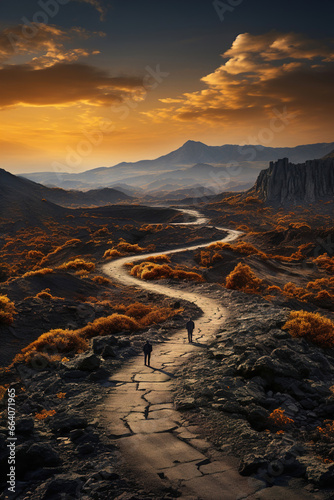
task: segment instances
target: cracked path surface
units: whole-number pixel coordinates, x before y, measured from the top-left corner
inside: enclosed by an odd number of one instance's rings
[[[136,474],[141,485],[158,495],[169,487],[177,487],[182,493],[182,498],[208,500],[239,500],[243,499],[256,500],[282,500],[287,498],[287,488],[275,487],[275,495],[272,488],[266,488],[264,483],[256,479],[243,477],[238,474],[236,462],[229,458],[225,458],[205,440],[199,438],[194,428],[188,427],[181,413],[173,407],[173,384],[175,371],[211,337],[218,331],[227,312],[219,303],[198,293],[189,293],[152,282],[141,281],[129,275],[124,266],[125,262],[143,260],[150,255],[158,255],[163,252],[122,258],[104,266],[104,271],[116,280],[128,285],[132,285],[177,299],[187,300],[196,304],[203,311],[203,315],[197,320],[192,345],[186,341],[186,330],[177,330],[168,341],[154,345],[150,367],[144,366],[143,356],[137,357],[126,363],[123,368],[110,378],[111,391],[105,401],[101,411],[107,434],[111,438],[117,440],[126,468]],[[300,500],[315,497],[296,494],[289,490],[289,499]],[[170,254],[203,247],[208,244],[204,244],[165,252]],[[222,241],[232,241],[241,234],[236,231],[228,231],[228,235]],[[194,224],[203,224],[206,220],[195,211],[186,211],[198,217]],[[191,405],[191,401],[184,400],[183,405]]]

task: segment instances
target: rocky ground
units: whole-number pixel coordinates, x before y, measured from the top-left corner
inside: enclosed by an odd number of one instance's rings
[[[265,478],[269,484],[286,484],[293,478],[302,478],[307,489],[315,492],[319,488],[331,488],[334,484],[334,454],[333,449],[334,437],[318,431],[318,427],[326,428],[326,420],[332,421],[334,410],[334,352],[317,347],[302,339],[294,339],[285,331],[281,329],[288,315],[288,309],[274,306],[269,302],[258,297],[225,290],[218,292],[229,309],[229,317],[217,337],[187,365],[182,368],[177,375],[178,388],[175,395],[176,408],[184,411],[190,423],[201,427],[203,435],[212,440],[218,448],[228,454],[239,457],[241,474]],[[293,421],[287,425],[275,425],[268,416],[277,408],[284,410],[284,415]]]
[[[285,486],[320,499],[333,499],[331,488],[334,484],[333,439],[324,436],[316,429],[333,416],[334,400],[331,388],[334,384],[334,353],[311,345],[305,341],[294,339],[281,329],[289,311],[257,297],[227,290],[212,283],[191,286],[229,307],[229,316],[214,340],[200,349],[176,374],[175,408],[181,412],[185,427],[190,426],[210,441],[231,460],[238,458],[240,473],[265,480],[268,486]],[[102,404],[109,391],[108,378],[120,368],[125,360],[139,353],[145,338],[152,338],[152,329],[132,338],[125,332],[118,336],[98,337],[92,340],[92,349],[86,353],[39,370],[17,367],[21,380],[12,385],[16,388],[17,436],[17,495],[10,498],[38,500],[36,499],[142,499],[155,497],[141,489],[118,465],[121,459],[116,443],[95,416],[96,407]],[[156,331],[156,341],[167,340],[173,330],[183,325],[183,317],[176,317]],[[269,418],[270,412],[281,407],[292,421],[287,427],[274,425]],[[0,431],[1,449],[5,450],[7,433],[5,416],[3,412]],[[1,452],[2,487],[7,466],[6,451]],[[178,492],[167,488],[162,498],[177,498]],[[35,416],[46,411],[53,412],[41,421]],[[189,283],[179,287],[189,290]],[[196,317],[195,308],[189,313]],[[0,498],[7,498],[4,492]],[[2,411],[6,403],[3,399]]]
[[[84,354],[46,366],[43,362],[39,367],[16,366],[16,370],[3,375],[8,380],[18,379],[10,386],[16,390],[16,494],[9,496],[6,486],[6,475],[8,471],[6,441],[8,435],[6,413],[6,397],[1,402],[0,438],[1,492],[0,499],[67,500],[78,498],[85,500],[119,498],[136,498],[140,499],[155,498],[148,492],[143,492],[126,476],[115,472],[116,465],[120,460],[117,444],[108,436],[105,428],[96,418],[96,407],[102,404],[109,391],[109,377],[121,367],[124,361],[141,353],[143,344],[147,338],[156,342],[167,340],[170,334],[184,323],[184,318],[177,316],[153,330],[149,329],[131,337],[126,332],[113,336],[92,338],[91,349]],[[188,305],[187,314],[197,315],[198,311],[196,307]],[[162,498],[174,498],[167,488],[166,494]]]

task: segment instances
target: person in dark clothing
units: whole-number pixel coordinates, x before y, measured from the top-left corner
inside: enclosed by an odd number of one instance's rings
[[[150,361],[152,349],[152,346],[149,341],[146,341],[145,346],[144,344],[143,349],[145,361],[144,360],[145,365],[150,366]]]
[[[188,321],[186,324],[186,328],[188,332],[188,340],[190,344],[192,341],[192,336],[195,326],[195,325],[192,319],[190,317]]]

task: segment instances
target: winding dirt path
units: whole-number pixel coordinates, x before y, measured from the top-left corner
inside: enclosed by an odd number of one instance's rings
[[[155,282],[146,282],[130,276],[124,265],[128,262],[142,261],[147,257],[162,254],[172,254],[205,247],[207,243],[178,249],[122,258],[105,265],[104,270],[112,279],[126,285],[138,287],[176,299],[182,299],[195,303],[203,312],[202,316],[197,320],[194,335],[194,344],[189,344],[186,340],[186,330],[177,330],[168,341],[155,344],[150,367],[144,366],[143,357],[139,356],[126,363],[122,369],[110,378],[112,389],[103,406],[102,417],[109,437],[116,439],[121,451],[124,468],[129,470],[147,490],[152,492],[155,498],[163,496],[162,492],[169,487],[177,487],[182,493],[182,498],[207,500],[272,499],[272,491],[264,489],[264,482],[239,476],[234,461],[224,459],[220,453],[215,451],[210,443],[198,437],[194,428],[188,427],[181,413],[173,408],[173,381],[176,370],[211,337],[216,333],[221,326],[227,311],[220,303],[199,293],[192,293],[170,288]],[[196,221],[183,225],[203,224],[208,221],[196,211],[181,210],[196,217]],[[221,242],[230,242],[237,238],[241,232],[219,228],[229,233]],[[286,490],[276,497],[278,499],[286,498]],[[303,498],[297,495],[289,498],[295,500]],[[191,401],[184,401],[184,405],[191,404]]]

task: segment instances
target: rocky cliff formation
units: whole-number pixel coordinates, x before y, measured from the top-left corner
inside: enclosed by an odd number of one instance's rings
[[[269,203],[286,205],[290,204],[294,205],[302,203],[312,203],[321,200],[333,200],[334,190],[334,159],[330,158],[306,161],[306,163],[300,164],[290,164],[288,158],[284,158],[274,162],[270,162],[269,169],[261,171],[252,191],[261,199]]]

